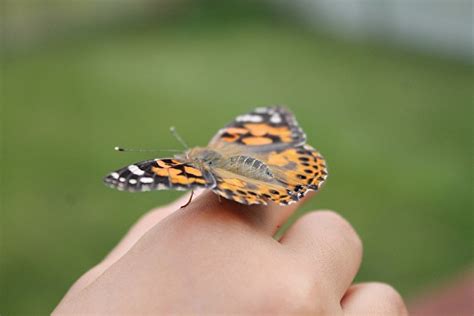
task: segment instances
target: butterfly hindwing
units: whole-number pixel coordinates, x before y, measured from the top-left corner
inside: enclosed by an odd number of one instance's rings
[[[273,170],[275,178],[291,191],[299,199],[305,195],[310,190],[317,191],[327,178],[327,169],[325,160],[315,149],[308,145],[298,146],[268,153],[268,155],[265,160],[269,167]]]
[[[263,107],[257,108],[246,114],[238,116],[235,120],[219,131],[215,137],[210,141],[210,146],[221,147],[231,144],[246,146],[248,150],[263,151],[279,148],[303,145],[306,140],[306,136],[298,124],[293,114],[283,107],[278,106],[272,107]]]
[[[176,159],[168,158],[166,159],[157,159],[144,161],[127,166],[109,174],[104,178],[104,182],[111,187],[125,191],[145,191],[167,189],[187,190],[197,188],[207,188],[215,186],[215,181],[212,175],[206,170],[202,170],[188,163]]]
[[[213,170],[216,181],[216,185],[213,189],[213,191],[224,198],[233,200],[239,203],[248,205],[257,204],[261,204],[265,205],[271,200],[275,202],[282,201],[282,204],[288,204],[295,200],[292,196],[288,194],[288,190],[280,184],[276,183],[271,183],[260,181],[240,175],[221,169]]]
[[[216,193],[228,199],[231,199],[242,204],[266,204],[269,200],[281,205],[287,205],[298,201],[310,191],[317,191],[327,178],[327,171],[324,158],[314,149],[309,144],[297,147],[292,147],[259,155],[261,159],[271,171],[273,178],[266,181],[258,180],[254,178],[238,174],[221,169],[214,169],[213,173],[216,180],[216,185],[213,189]]]

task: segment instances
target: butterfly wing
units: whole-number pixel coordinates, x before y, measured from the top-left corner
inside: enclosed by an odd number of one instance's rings
[[[219,131],[209,144],[210,147],[214,147],[221,148],[231,144],[245,146],[247,151],[268,151],[273,149],[304,145],[306,141],[306,136],[298,124],[293,114],[285,108],[280,106],[272,107],[259,107],[246,114],[238,116],[235,120]]]
[[[145,191],[167,189],[185,190],[199,188],[210,188],[215,186],[215,179],[209,171],[200,169],[189,163],[174,159],[169,158],[165,159],[156,159],[139,162],[120,169],[111,173],[104,178],[104,182],[109,186],[124,191]]]
[[[295,200],[299,200],[309,191],[317,191],[325,181],[328,174],[325,160],[317,150],[308,145],[289,148],[283,150],[270,152],[266,153],[265,161],[273,172],[274,178],[286,188],[287,188]]]
[[[245,204],[265,204],[269,200],[278,204],[287,205],[300,200],[309,190],[318,190],[327,177],[327,171],[324,159],[316,150],[305,144],[306,136],[291,112],[282,106],[257,108],[249,113],[238,116],[235,120],[219,131],[208,146],[231,156],[240,155],[249,155],[265,164],[272,171],[272,178],[267,181],[257,180],[251,177],[247,177],[222,169],[214,169],[213,173],[216,180],[216,185],[213,190],[218,194],[224,197]]]
[[[270,200],[281,205],[287,205],[298,201],[310,191],[314,191],[318,190],[327,178],[327,172],[325,160],[317,151],[308,145],[298,147],[285,149],[278,151],[274,151],[263,154],[260,157],[270,169],[272,173],[272,179],[268,181],[257,180],[253,178],[244,176],[222,169],[214,169],[213,173],[216,180],[216,186],[212,189],[215,193],[243,204],[266,204]]]
[[[296,196],[289,194],[289,190],[279,183],[270,183],[253,179],[222,169],[215,169],[214,174],[216,181],[216,185],[212,190],[217,194],[227,199],[230,199],[242,204],[252,205],[253,204],[261,204],[266,205],[269,200],[282,205],[287,205],[293,202],[297,201]]]

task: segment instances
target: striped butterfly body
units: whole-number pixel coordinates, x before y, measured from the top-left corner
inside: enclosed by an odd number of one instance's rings
[[[145,191],[165,189],[192,190],[198,188],[206,188],[225,198],[244,204],[267,204],[268,200],[283,205],[288,205],[301,199],[308,191],[318,190],[327,177],[326,161],[315,149],[306,144],[306,136],[291,113],[283,107],[262,107],[240,116],[221,130],[217,134],[206,147],[196,147],[172,158],[156,159],[135,163],[111,173],[103,179],[106,184],[116,189],[128,191]]]

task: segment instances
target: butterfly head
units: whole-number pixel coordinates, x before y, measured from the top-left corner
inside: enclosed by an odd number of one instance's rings
[[[215,151],[208,148],[203,148],[197,147],[189,150],[186,154],[189,160],[196,164],[212,167],[218,165],[219,163],[222,159],[222,155]]]

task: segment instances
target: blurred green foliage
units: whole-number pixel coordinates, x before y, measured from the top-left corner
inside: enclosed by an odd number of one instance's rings
[[[298,214],[313,209],[334,209],[349,219],[364,240],[365,254],[358,280],[379,280],[391,283],[407,297],[472,263],[471,144],[472,69],[465,65],[373,45],[337,41],[273,19],[210,19],[205,23],[194,17],[186,22],[135,26],[50,43],[19,54],[4,54],[2,60],[3,84],[2,198],[1,313],[7,315],[50,312],[73,282],[88,269],[101,260],[135,221],[150,208],[174,199],[177,192],[157,192],[134,194],[113,191],[103,186],[101,179],[107,172],[133,161],[153,157],[142,153],[121,154],[111,151],[114,145],[149,148],[180,148],[167,129],[173,123],[189,144],[204,145],[216,131],[235,116],[260,105],[285,104],[292,109],[308,135],[309,142],[327,157],[330,174],[326,187]]]

